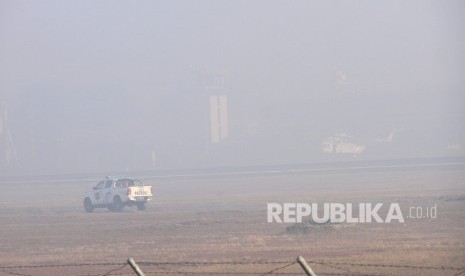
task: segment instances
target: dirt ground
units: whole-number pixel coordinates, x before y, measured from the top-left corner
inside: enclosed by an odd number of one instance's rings
[[[134,275],[128,266],[123,266],[128,257],[133,257],[147,274],[192,275],[234,275],[289,274],[304,275],[302,269],[295,262],[296,256],[303,255],[317,275],[454,275],[465,274],[465,167],[438,168],[349,171],[344,172],[276,173],[206,177],[180,177],[156,179],[145,179],[145,183],[153,185],[156,196],[143,213],[132,206],[122,212],[114,213],[101,209],[89,214],[82,210],[83,193],[94,185],[94,181],[1,184],[0,200],[0,275]],[[359,204],[364,202],[399,203],[404,214],[408,213],[410,207],[422,207],[437,206],[437,218],[406,219],[405,223],[388,223],[320,225],[280,223],[267,223],[266,207],[269,202],[313,203],[334,202]]]

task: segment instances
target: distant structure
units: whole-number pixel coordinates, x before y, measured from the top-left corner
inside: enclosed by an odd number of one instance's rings
[[[385,138],[380,138],[376,139],[377,142],[384,143],[392,143],[394,140],[395,131],[393,131]]]
[[[209,97],[209,101],[210,137],[210,141],[213,145],[219,143],[228,137],[229,133],[228,116],[228,100],[225,92],[224,83],[225,77],[225,73],[221,72],[214,73],[204,74],[203,79],[204,83],[203,83],[205,92]]]
[[[462,153],[464,152],[464,148],[462,144],[458,143],[454,144],[448,144],[447,146],[447,150],[448,152],[457,153]]]
[[[324,153],[331,154],[354,154],[354,155],[362,153],[365,151],[365,145],[356,144],[350,141],[354,137],[344,133],[339,133],[327,138],[323,143],[322,149]]]
[[[347,74],[338,67],[336,65],[334,68],[333,82],[334,80],[335,89],[336,93],[346,93],[351,91],[349,91],[350,89],[349,80]]]
[[[8,127],[7,111],[4,104],[0,100],[0,168],[1,170],[10,168],[17,165],[18,161],[11,133]]]

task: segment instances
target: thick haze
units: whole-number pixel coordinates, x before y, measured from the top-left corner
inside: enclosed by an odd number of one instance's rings
[[[465,149],[465,1],[218,1],[0,1],[0,102],[8,115],[1,134],[1,174],[48,174],[235,166],[430,157],[464,156]],[[227,95],[229,135],[218,143],[212,143],[210,135],[210,95]],[[324,141],[349,145],[349,153],[323,151]],[[224,90],[208,90],[211,80],[224,76]]]

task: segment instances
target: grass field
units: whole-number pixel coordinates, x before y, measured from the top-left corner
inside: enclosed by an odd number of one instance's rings
[[[411,169],[310,173],[291,173],[204,177],[187,177],[146,180],[147,184],[153,185],[157,196],[142,213],[134,207],[126,208],[123,212],[115,213],[102,209],[90,214],[84,212],[82,206],[83,193],[96,184],[90,181],[54,183],[29,183],[1,184],[0,203],[0,275],[102,275],[115,269],[110,275],[134,275],[128,267],[120,268],[128,257],[134,257],[141,265],[148,274],[216,274],[220,275],[253,273],[262,274],[278,269],[272,273],[304,273],[297,264],[292,264],[299,255],[304,256],[318,275],[394,275],[456,275],[465,269],[465,168],[458,167],[451,169]],[[437,218],[406,219],[405,223],[316,225],[305,223],[299,225],[267,223],[266,206],[267,202],[326,202],[357,203],[366,202],[399,203],[404,213],[411,207],[437,206]]]

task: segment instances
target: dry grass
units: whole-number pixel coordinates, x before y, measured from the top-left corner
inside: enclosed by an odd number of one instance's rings
[[[64,183],[59,185],[45,184],[22,184],[15,187],[3,187],[0,216],[2,224],[0,231],[0,266],[50,264],[111,262],[122,263],[131,255],[137,260],[162,262],[197,261],[250,261],[259,260],[293,262],[298,255],[303,255],[308,260],[341,263],[465,267],[465,201],[461,199],[465,185],[465,170],[435,171],[321,175],[285,175],[233,178],[188,179],[159,181],[156,185],[157,197],[144,213],[131,208],[119,213],[111,213],[103,210],[90,214],[83,213],[81,205],[81,195],[93,183]],[[295,225],[266,223],[266,202],[398,202],[403,206],[423,206],[438,205],[438,219],[409,220],[405,223],[340,225],[318,225],[305,224]],[[321,273],[360,273],[382,275],[438,274],[437,270],[419,270],[403,268],[311,264],[315,271]],[[206,272],[233,270],[237,272],[265,272],[279,266],[272,264],[250,265],[217,265],[182,267],[170,266],[162,268],[147,267],[148,270],[187,271]],[[113,267],[67,267],[65,272],[56,268],[37,268],[14,270],[27,275],[78,275],[103,273]],[[299,272],[299,266],[291,266],[280,272]],[[452,275],[458,271],[441,270],[439,274]],[[53,195],[46,192],[51,190],[56,191]],[[7,274],[0,269],[0,275]]]

